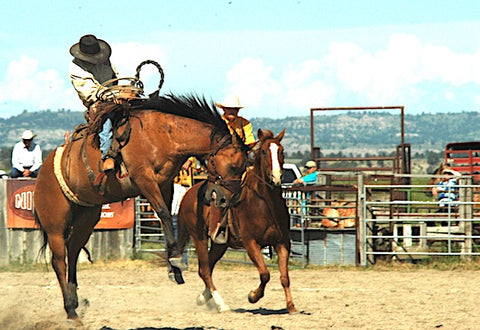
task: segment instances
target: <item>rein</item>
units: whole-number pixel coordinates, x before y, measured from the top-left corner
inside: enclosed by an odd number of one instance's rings
[[[267,181],[267,180],[257,174],[258,173],[253,172],[253,175],[260,181],[265,185],[272,190],[276,187],[272,184],[268,182]]]

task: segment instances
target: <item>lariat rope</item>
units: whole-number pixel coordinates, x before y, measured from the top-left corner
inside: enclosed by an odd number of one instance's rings
[[[69,188],[63,176],[61,165],[62,158],[65,147],[61,146],[56,149],[54,159],[54,173],[56,177],[62,191],[67,198],[72,202],[82,206],[91,207],[95,205],[80,200],[76,194]]]

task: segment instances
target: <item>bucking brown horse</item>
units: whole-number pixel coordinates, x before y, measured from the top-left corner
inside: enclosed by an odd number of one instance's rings
[[[36,217],[44,234],[45,242],[43,252],[48,242],[52,255],[52,263],[63,294],[64,305],[68,318],[73,319],[79,318],[75,310],[78,306],[76,269],[79,252],[84,247],[92,233],[95,225],[99,221],[102,204],[121,201],[141,194],[146,197],[161,220],[166,239],[169,262],[177,283],[183,283],[181,269],[183,265],[180,252],[174,235],[170,211],[173,192],[173,180],[188,157],[195,156],[200,159],[204,159],[210,154],[226,150],[232,158],[238,157],[246,159],[246,151],[243,143],[237,147],[225,123],[213,105],[196,96],[169,96],[144,100],[136,100],[128,104],[112,104],[110,109],[122,114],[118,122],[117,136],[123,136],[117,160],[117,173],[102,174],[99,170],[100,152],[95,143],[96,135],[88,132],[73,135],[65,146],[58,148],[48,155],[37,178],[34,195]]]
[[[278,256],[278,264],[280,272],[280,280],[285,293],[287,311],[293,313],[297,311],[294,305],[290,289],[290,281],[288,271],[288,263],[290,252],[290,217],[285,201],[282,196],[281,183],[281,175],[284,161],[283,148],[280,143],[284,135],[285,129],[276,138],[270,130],[258,130],[259,145],[255,152],[255,162],[253,168],[246,171],[241,190],[232,200],[226,211],[228,219],[229,234],[227,244],[217,244],[212,241],[208,250],[208,225],[211,208],[202,199],[204,195],[201,191],[202,183],[196,184],[185,194],[180,207],[178,216],[179,226],[179,245],[182,250],[189,241],[189,235],[193,239],[199,263],[199,275],[205,283],[205,289],[197,299],[197,304],[204,304],[212,298],[219,312],[228,311],[229,307],[223,300],[213,283],[212,274],[215,265],[225,253],[228,247],[237,248],[244,247],[260,274],[260,286],[248,294],[248,302],[255,303],[264,296],[265,288],[270,279],[270,274],[266,266],[261,250],[265,246],[273,246]]]

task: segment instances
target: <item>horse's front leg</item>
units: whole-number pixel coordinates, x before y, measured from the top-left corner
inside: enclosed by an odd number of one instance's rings
[[[248,242],[244,242],[244,246],[250,258],[256,267],[259,273],[260,277],[260,284],[258,288],[249,292],[248,296],[248,301],[251,303],[255,303],[263,297],[265,288],[270,279],[270,273],[266,266],[261,250],[260,246],[253,240],[249,240]]]
[[[280,278],[281,284],[284,290],[286,301],[286,307],[289,313],[294,313],[298,312],[294,305],[292,295],[291,295],[289,274],[288,269],[288,263],[290,252],[290,242],[283,244],[278,244],[274,247],[278,256],[278,263],[280,274]]]
[[[167,250],[169,265],[169,278],[173,280],[178,284],[183,284],[184,282],[181,271],[183,269],[187,269],[178,247],[174,232],[172,217],[170,213],[170,208],[168,207],[157,183],[153,181],[149,180],[142,181],[138,180],[137,184],[140,188],[141,192],[151,204],[157,215],[161,219],[162,227],[164,232]],[[173,182],[171,189],[164,191],[167,196],[167,200],[171,201],[171,195],[173,192]]]

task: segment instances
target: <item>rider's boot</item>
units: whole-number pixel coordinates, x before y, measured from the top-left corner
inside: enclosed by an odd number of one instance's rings
[[[114,170],[115,164],[114,159],[110,157],[108,157],[103,160],[102,168],[104,172],[106,172]]]

